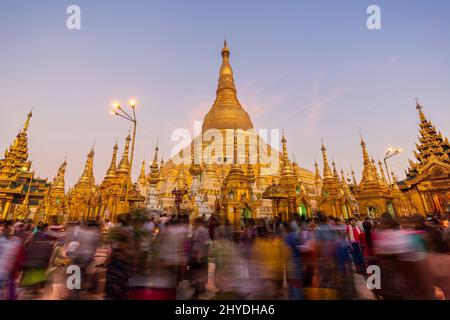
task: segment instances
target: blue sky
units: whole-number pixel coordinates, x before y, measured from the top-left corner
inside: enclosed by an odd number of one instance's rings
[[[446,135],[450,135],[450,2],[446,1],[225,1],[43,1],[1,0],[0,8],[0,147],[7,148],[22,125],[29,108],[35,107],[30,129],[30,157],[39,176],[53,178],[67,151],[69,164],[66,176],[67,184],[72,185],[81,174],[87,152],[96,139],[95,174],[99,183],[106,172],[116,138],[121,149],[130,124],[108,115],[109,106],[115,99],[123,103],[133,97],[139,101],[138,112],[139,124],[135,158],[137,163],[151,159],[157,137],[166,160],[175,142],[170,141],[170,133],[177,128],[193,129],[193,121],[202,119],[214,101],[224,34],[227,38],[240,102],[250,114],[256,128],[277,128],[286,130],[289,152],[294,153],[299,164],[312,170],[315,157],[320,159],[320,138],[324,139],[330,156],[347,172],[353,164],[359,177],[362,163],[358,129],[362,130],[370,152],[375,158],[382,157],[387,146],[401,147],[406,151],[389,162],[399,178],[403,178],[418,132],[418,118],[414,98],[418,97],[428,118]],[[372,3],[381,7],[382,30],[366,29],[367,8]],[[81,30],[68,30],[66,7],[75,3],[81,7]],[[140,169],[135,165],[135,177]]]

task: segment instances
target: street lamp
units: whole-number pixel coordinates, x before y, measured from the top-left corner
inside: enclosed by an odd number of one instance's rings
[[[113,109],[109,112],[113,115],[121,117],[133,123],[133,127],[132,146],[130,160],[130,169],[129,171],[130,179],[128,179],[126,186],[126,194],[125,203],[128,203],[129,183],[131,176],[133,161],[135,141],[137,122],[135,110],[136,106],[136,101],[132,99],[129,103],[131,110],[132,110],[131,115],[122,108],[119,103],[115,102],[113,105]]]
[[[391,177],[389,173],[390,172],[387,165],[387,160],[401,153],[402,151],[402,149],[401,148],[395,149],[391,147],[387,149],[384,159],[384,163],[385,165],[386,171],[388,174],[389,184],[392,185]]]

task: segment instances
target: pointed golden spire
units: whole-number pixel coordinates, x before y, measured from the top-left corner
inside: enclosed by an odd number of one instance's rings
[[[32,108],[31,111],[28,113],[26,122],[25,122],[22,132],[25,133],[26,133],[29,127],[31,116],[32,118]]]
[[[336,167],[336,165],[333,157],[332,161],[333,171],[333,176],[337,183],[338,181],[339,183],[339,177]]]
[[[396,177],[394,173],[395,172],[391,172],[392,179],[393,183],[393,190],[396,191],[400,191],[397,181]]]
[[[345,194],[348,195],[351,193],[350,189],[345,178],[345,175],[343,170],[341,167],[341,183]]]
[[[388,186],[388,184],[384,170],[382,164],[381,160],[378,160],[378,164],[382,180],[382,181],[385,186]]]
[[[419,115],[421,122],[426,122],[427,120],[422,110],[422,106],[419,103],[418,99],[416,97],[415,101],[416,99],[416,109],[418,110],[419,114]]]
[[[322,149],[321,147],[323,158],[323,167],[324,165],[323,171],[323,175],[324,179],[333,179],[333,176],[330,168],[329,165],[327,157],[326,149],[322,138]]]
[[[83,188],[89,188],[95,185],[95,182],[93,172],[93,160],[95,153],[93,148],[92,147],[89,153],[88,152],[87,158],[85,163],[85,167],[83,173],[78,182],[78,185]]]
[[[341,169],[341,178],[342,182],[346,183],[344,172],[342,168]]]
[[[429,163],[429,159],[436,158],[443,162],[450,164],[450,149],[448,143],[448,139],[443,136],[441,132],[437,132],[436,128],[431,121],[427,120],[422,110],[422,107],[416,99],[416,108],[419,112],[420,121],[419,126],[419,143],[415,144],[417,151],[414,151],[414,155],[418,162],[409,161],[409,167],[407,173],[407,178],[411,178],[417,176],[423,167]]]
[[[229,60],[230,52],[225,39],[224,44],[224,46],[221,52],[222,58],[222,65],[220,69],[219,76],[219,85],[218,90],[227,88],[230,89],[235,90],[233,75],[233,73]]]
[[[138,178],[138,183],[143,186],[147,184],[147,182],[145,170],[146,163],[145,158],[142,163],[141,168],[140,174]]]
[[[151,173],[155,174],[158,170],[158,153],[159,149],[158,145],[159,143],[159,139],[157,139],[156,147],[154,148],[155,152],[152,164],[150,165]],[[162,168],[163,163],[162,161],[161,166]]]
[[[116,176],[117,170],[116,166],[117,158],[117,153],[118,149],[117,140],[113,148],[113,152],[111,162],[106,174],[106,178],[110,179],[114,179]]]
[[[369,181],[375,181],[375,177],[373,172],[372,167],[371,161],[366,148],[366,144],[363,138],[361,132],[360,134],[361,140],[361,144],[363,156],[363,163],[364,165],[362,177],[362,181],[368,182]]]
[[[185,190],[186,188],[186,179],[184,167],[184,162],[180,162],[182,163],[179,166],[179,170],[175,181],[178,190]]]
[[[255,173],[252,165],[250,159],[250,154],[248,148],[247,151],[247,159],[246,178],[247,182],[251,185],[255,182],[256,178],[255,177]]]
[[[317,161],[316,159],[315,161],[315,183],[319,183],[321,182],[321,178],[319,168]]]
[[[355,173],[352,166],[351,167],[351,173],[354,187],[355,186],[359,185],[358,184],[355,176]]]
[[[157,163],[158,161],[158,156],[159,146],[158,148],[159,143],[159,139],[157,139],[157,141],[155,149],[154,159],[153,161]]]
[[[117,172],[123,175],[125,174],[129,175],[130,168],[129,157],[129,149],[131,138],[130,134],[129,133],[126,139],[125,147],[123,153],[122,158],[118,166],[118,168]]]
[[[293,177],[294,175],[293,169],[291,165],[288,157],[287,144],[287,140],[286,140],[284,131],[283,130],[282,139],[282,161],[281,176],[289,177]]]
[[[212,107],[204,119],[202,129],[202,133],[210,129],[216,129],[220,130],[225,129],[232,129],[234,124],[237,123],[237,128],[245,130],[253,128],[252,122],[247,112],[242,107],[237,97],[237,94],[234,82],[233,73],[229,60],[230,52],[225,41],[224,46],[221,52],[222,58],[222,64],[219,73],[219,78],[216,93],[216,99]]]
[[[52,185],[52,191],[58,190],[64,192],[65,188],[65,173],[67,165],[67,159],[65,159],[58,170],[57,176],[55,178]]]

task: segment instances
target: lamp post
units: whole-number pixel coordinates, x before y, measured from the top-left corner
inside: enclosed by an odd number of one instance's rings
[[[113,105],[113,109],[109,112],[113,115],[121,117],[133,123],[133,128],[132,145],[130,159],[130,168],[129,173],[130,179],[128,179],[126,186],[126,192],[125,201],[126,205],[128,204],[129,182],[131,179],[131,175],[132,171],[133,161],[135,142],[137,122],[135,110],[136,106],[136,101],[132,99],[129,103],[132,111],[131,115],[124,110],[120,105],[119,103],[114,103]]]
[[[389,173],[390,172],[387,165],[387,160],[401,153],[402,151],[402,149],[400,148],[396,149],[392,148],[388,148],[385,155],[384,160],[385,167],[388,174],[389,184],[392,185],[391,177]]]

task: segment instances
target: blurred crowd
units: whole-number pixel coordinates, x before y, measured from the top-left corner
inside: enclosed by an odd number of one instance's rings
[[[294,214],[288,222],[280,215],[274,218],[246,219],[239,230],[234,230],[228,219],[224,221],[215,215],[192,218],[187,214],[173,215],[154,215],[143,210],[121,217],[117,223],[107,221],[77,221],[60,224],[55,220],[48,224],[29,220],[0,221],[0,299],[10,300],[23,299],[157,299],[161,300],[234,299],[450,299],[450,227],[448,217],[441,216],[427,217],[419,215],[396,219],[387,213],[376,219],[355,217],[344,221],[318,213],[311,220]],[[74,277],[80,276],[80,288],[75,288],[68,283],[74,281]]]

